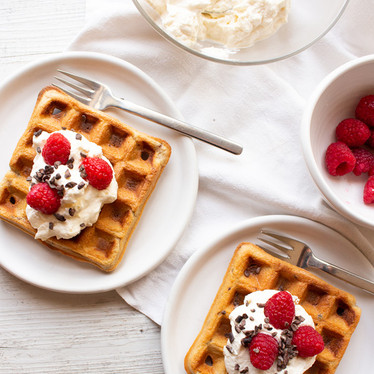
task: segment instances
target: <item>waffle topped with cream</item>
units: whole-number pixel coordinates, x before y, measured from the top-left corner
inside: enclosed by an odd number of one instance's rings
[[[102,148],[102,153],[111,162],[118,187],[117,198],[112,202],[103,206],[96,222],[92,226],[84,228],[79,234],[69,239],[59,239],[52,237],[42,242],[48,246],[74,258],[91,263],[108,272],[114,270],[120,262],[132,233],[141,216],[143,209],[170,157],[171,149],[167,142],[138,131],[125,124],[113,117],[82,104],[54,87],[46,87],[40,93],[27,128],[18,143],[10,161],[10,169],[2,180],[0,188],[0,218],[16,226],[34,237],[36,232],[26,217],[26,197],[30,188],[30,176],[36,151],[33,146],[34,134],[40,131],[50,133],[62,130],[69,130],[81,135]]]

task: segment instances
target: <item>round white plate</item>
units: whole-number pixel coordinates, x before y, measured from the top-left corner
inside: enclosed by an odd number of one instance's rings
[[[19,230],[4,222],[0,223],[1,248],[0,253],[0,265],[16,276],[34,285],[51,290],[74,293],[89,293],[105,291],[126,285],[140,278],[160,264],[172,250],[182,233],[192,214],[197,193],[198,175],[195,150],[191,139],[164,127],[118,110],[107,111],[132,126],[151,135],[167,140],[172,148],[171,158],[145,208],[142,216],[131,238],[122,261],[114,272],[107,274],[92,266],[72,259],[50,250]],[[182,118],[177,109],[159,86],[142,71],[123,60],[102,54],[85,52],[70,52],[53,56],[28,66],[6,81],[0,88],[0,117],[2,122],[0,126],[0,172],[1,178],[9,168],[8,163],[18,140],[27,126],[40,89],[52,83],[58,83],[54,78],[58,68],[91,77],[109,85],[112,89],[114,94],[171,116]]]
[[[234,251],[238,244],[244,241],[249,241],[253,243],[260,243],[256,238],[262,228],[270,229],[292,236],[308,243],[318,256],[326,260],[367,277],[374,278],[374,270],[362,254],[346,239],[336,232],[325,226],[307,219],[291,216],[266,216],[248,220],[236,226],[209,245],[193,254],[183,267],[174,284],[165,309],[161,333],[162,357],[166,374],[180,374],[185,373],[183,362],[186,354],[200,330],[222,280]],[[327,275],[316,274],[329,282],[355,295],[358,305],[362,310],[361,319],[338,369],[336,374],[350,374],[355,372],[359,366],[361,372],[372,372],[372,357],[371,338],[374,333],[374,325],[371,320],[374,308],[374,297],[354,287]]]

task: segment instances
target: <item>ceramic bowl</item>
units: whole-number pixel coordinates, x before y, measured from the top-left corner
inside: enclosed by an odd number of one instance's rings
[[[322,80],[311,96],[304,113],[302,123],[301,137],[305,161],[313,179],[327,203],[338,212],[352,221],[365,227],[374,228],[374,204],[364,204],[363,199],[363,190],[368,177],[367,173],[356,176],[352,173],[341,176],[331,176],[327,171],[325,163],[326,148],[332,143],[336,141],[335,130],[340,121],[346,118],[352,118],[355,114],[355,109],[360,99],[367,95],[374,94],[374,55],[369,55],[349,62],[339,67]]]

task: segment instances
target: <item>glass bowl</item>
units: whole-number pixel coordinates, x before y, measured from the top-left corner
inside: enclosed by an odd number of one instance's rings
[[[186,46],[174,38],[163,26],[158,13],[149,5],[148,0],[133,0],[135,5],[150,25],[164,37],[175,45],[193,54],[212,61],[235,65],[251,65],[268,63],[284,59],[294,55],[306,49],[326,34],[335,24],[343,13],[349,1],[350,0],[291,0],[291,6],[288,17],[288,22],[282,26],[277,32],[270,37],[258,42],[251,47],[234,49],[229,49],[216,43],[208,41],[196,43],[193,47]]]

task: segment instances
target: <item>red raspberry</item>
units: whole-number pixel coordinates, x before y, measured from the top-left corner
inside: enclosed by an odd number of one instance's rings
[[[96,157],[90,158],[92,157],[86,157],[82,163],[88,179],[89,183],[95,188],[99,190],[102,190],[108,187],[113,177],[113,171],[110,165],[104,160],[100,158]]]
[[[370,136],[366,142],[365,144],[371,148],[374,148],[374,131],[371,131],[371,135]]]
[[[350,147],[354,147],[363,145],[369,138],[371,134],[371,132],[369,128],[366,124],[361,121],[356,119],[349,118],[340,122],[336,128],[336,137],[338,141],[341,141],[346,144]]]
[[[46,163],[53,166],[55,162],[58,161],[65,165],[69,158],[71,147],[70,142],[60,133],[54,133],[50,135],[45,144],[42,151],[42,155]]]
[[[264,312],[265,316],[269,318],[269,322],[277,329],[284,329],[290,326],[292,322],[295,315],[295,307],[292,296],[289,292],[285,291],[280,291],[272,296],[266,303],[264,308]]]
[[[324,347],[324,343],[322,337],[313,327],[309,326],[300,326],[294,333],[292,341],[292,344],[297,347],[298,355],[301,357],[311,357],[316,355],[323,351]]]
[[[253,366],[258,369],[262,370],[266,370],[270,369],[276,359],[278,355],[278,343],[276,339],[270,335],[262,333],[258,333],[252,340],[249,347],[250,360]]]
[[[369,150],[362,148],[352,148],[352,152],[355,158],[356,158],[356,163],[353,172],[357,177],[363,173],[364,173],[368,172],[374,163],[374,155]]]
[[[363,198],[365,204],[372,204],[374,201],[374,176],[370,176],[367,181],[364,187]]]
[[[60,198],[56,189],[52,189],[47,183],[39,183],[34,185],[33,185],[27,195],[26,199],[29,206],[45,214],[53,214],[59,209],[60,205]]]
[[[356,118],[367,124],[368,126],[373,127],[374,125],[374,95],[367,95],[369,96],[362,97],[359,102],[355,110],[355,114]]]
[[[326,152],[325,161],[327,169],[330,174],[334,176],[341,176],[353,171],[356,161],[354,156],[352,152],[348,146],[344,143],[339,141],[329,145]]]

